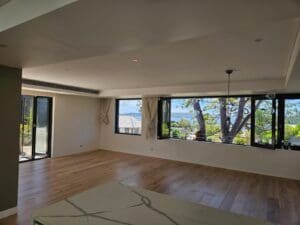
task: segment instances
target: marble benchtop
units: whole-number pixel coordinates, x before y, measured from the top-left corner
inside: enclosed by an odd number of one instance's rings
[[[120,224],[127,225],[271,225],[271,224],[258,219],[244,216],[180,200],[173,198],[169,196],[142,189],[138,189],[126,186],[120,183],[108,183],[96,187],[64,200],[37,211],[32,215],[31,224],[54,225],[116,225]]]

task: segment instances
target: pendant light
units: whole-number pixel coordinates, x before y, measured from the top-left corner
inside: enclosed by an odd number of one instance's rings
[[[229,127],[231,123],[230,106],[230,100],[229,102],[230,94],[230,88],[231,80],[231,76],[234,71],[233,69],[229,69],[225,70],[225,71],[227,75],[227,92],[226,107],[225,105],[226,109],[226,119],[227,127]]]

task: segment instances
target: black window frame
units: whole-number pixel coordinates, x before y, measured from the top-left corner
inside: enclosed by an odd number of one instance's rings
[[[164,100],[168,100],[170,105],[170,112],[171,110],[171,100],[174,99],[195,99],[214,98],[234,98],[247,97],[251,98],[254,96],[252,95],[229,95],[231,96],[223,95],[210,95],[208,96],[175,96],[161,97],[159,100],[159,102],[163,101]],[[171,137],[171,134],[168,136],[170,137],[162,137],[160,136],[162,132],[160,129],[161,129],[160,120],[159,116],[158,117],[158,122],[157,127],[158,139],[173,139],[184,140],[186,139],[175,138]],[[162,113],[161,103],[158,104],[158,114],[159,115],[161,115]],[[228,144],[226,143],[221,142],[203,141],[198,141],[201,142],[205,142],[219,144]],[[251,142],[250,145],[248,145],[236,144],[232,143],[232,145],[245,146],[251,146]],[[171,119],[170,119],[169,128],[170,132],[169,133],[171,133],[171,124]],[[252,107],[250,107],[251,109],[251,113],[250,120],[252,120]],[[171,117],[171,111],[169,114],[170,118]],[[252,137],[250,135],[250,141]],[[191,141],[195,141],[197,140],[193,140]]]
[[[251,137],[250,145],[240,145],[241,146],[250,146],[276,150],[283,147],[282,139],[284,141],[284,127],[285,99],[300,99],[300,93],[277,93],[279,94],[269,96],[261,94],[257,95],[234,95],[226,96],[222,95],[206,96],[174,96],[162,97],[159,99],[158,110],[158,122],[157,127],[158,139],[173,139],[170,134],[169,137],[162,137],[161,122],[162,122],[161,118],[162,112],[162,100],[168,100],[170,105],[169,113],[171,117],[171,99],[186,99],[188,98],[193,99],[198,98],[196,99],[207,98],[222,98],[220,97],[229,98],[250,97],[251,105],[251,117],[250,121],[251,125],[251,132],[250,139]],[[273,99],[273,110],[277,109],[277,113],[272,117],[272,132],[274,140],[274,145],[267,145],[254,143],[255,133],[254,134],[255,128],[254,130],[255,120],[255,99]],[[226,144],[228,143],[204,141],[199,142],[205,142],[221,144]],[[277,136],[276,133],[276,119],[277,121]],[[171,129],[171,123],[168,124],[170,131]],[[297,148],[292,150],[298,150]],[[233,144],[234,145],[238,145],[240,144]]]
[[[278,113],[278,136],[277,143],[276,147],[279,148],[285,147],[283,142],[285,134],[285,100],[294,99],[299,99],[300,101],[300,93],[294,93],[292,94],[279,94],[278,97],[278,111],[281,111],[280,116]],[[296,146],[296,148],[294,149],[290,149],[293,150],[300,151],[300,146]]]
[[[142,101],[142,99],[140,98],[119,98],[115,100],[115,128],[114,130],[115,134],[129,135],[138,136],[142,136],[142,121],[143,117],[141,112],[141,133],[133,133],[119,132],[119,105],[120,101],[125,100],[138,100]]]
[[[278,142],[276,142],[277,139],[277,141],[279,140],[279,136],[277,132],[277,138],[276,136],[276,118],[276,111],[279,110],[276,106],[277,101],[278,103],[278,99],[277,97],[271,98],[269,98],[264,95],[263,96],[259,95],[261,96],[252,96],[251,99],[251,142],[250,146],[258,147],[262,148],[275,149],[278,147]],[[272,100],[272,144],[263,144],[255,142],[255,118],[256,106],[255,101],[257,100]],[[279,129],[277,127],[278,131],[279,133]]]
[[[157,138],[160,139],[169,139],[171,130],[170,128],[171,124],[171,98],[159,98],[158,103],[158,111],[157,132]],[[162,127],[164,122],[163,109],[163,107],[164,101],[165,103],[169,109],[169,113],[168,111],[167,116],[168,117],[166,123],[168,127],[168,135],[165,136],[163,133]]]
[[[52,157],[52,136],[53,116],[53,112],[54,114],[53,107],[53,97],[47,96],[41,96],[27,95],[23,95],[21,96],[22,100],[22,105],[23,103],[23,98],[28,97],[29,97],[33,99],[33,110],[32,139],[32,151],[31,149],[32,154],[32,158],[27,160],[22,161],[18,161],[19,163],[23,163],[31,161],[39,160]],[[48,143],[46,155],[47,156],[39,158],[35,158],[36,152],[36,134],[37,114],[37,102],[39,98],[44,98],[48,99],[48,105],[49,109],[48,116],[48,121],[49,123],[47,131],[48,132],[48,136],[47,145]],[[20,123],[22,122],[24,118],[21,111],[22,118],[20,119]],[[23,110],[23,106],[22,109],[20,110]]]

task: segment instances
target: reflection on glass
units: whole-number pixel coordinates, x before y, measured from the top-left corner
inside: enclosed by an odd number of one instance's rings
[[[284,140],[292,149],[300,146],[300,99],[286,99],[285,102],[285,113],[284,122],[285,120],[284,129]]]
[[[49,125],[49,99],[47,98],[39,97],[37,98],[36,119],[36,139],[35,154],[35,158],[41,158],[47,156],[48,148],[48,139],[49,133],[48,135]]]

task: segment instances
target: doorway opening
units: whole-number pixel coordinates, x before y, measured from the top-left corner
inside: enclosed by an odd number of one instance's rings
[[[21,162],[35,160],[50,157],[51,155],[51,147],[52,113],[52,97],[22,95],[22,100],[21,119],[20,126],[20,142],[19,161]]]

